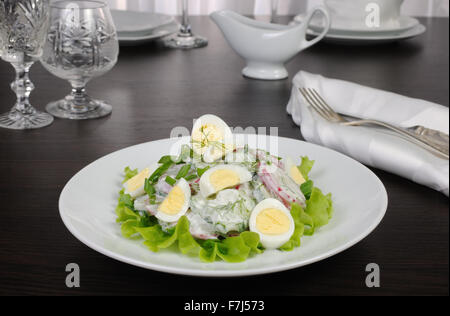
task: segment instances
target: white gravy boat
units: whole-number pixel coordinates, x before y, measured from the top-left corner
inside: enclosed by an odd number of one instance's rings
[[[254,20],[228,10],[214,12],[211,15],[212,20],[218,25],[230,45],[240,56],[246,60],[247,65],[242,72],[244,76],[256,79],[269,80],[278,80],[288,78],[288,72],[284,65],[288,61],[301,51],[319,42],[326,34],[330,27],[331,21],[327,9],[322,6],[318,6],[309,12],[303,24],[290,26],[268,23]],[[309,25],[314,15],[319,12],[322,13],[326,21],[325,27],[319,36],[309,41],[306,38],[306,33]]]

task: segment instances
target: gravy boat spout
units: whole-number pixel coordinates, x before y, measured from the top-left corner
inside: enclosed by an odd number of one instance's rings
[[[250,78],[266,80],[276,80],[288,78],[288,72],[284,65],[288,61],[301,51],[313,45],[322,39],[328,31],[330,26],[330,18],[327,10],[323,7],[319,6],[310,11],[304,23],[298,25],[288,26],[257,21],[228,10],[213,12],[211,18],[221,30],[230,45],[236,53],[246,60],[247,65],[243,70],[243,75]],[[306,38],[306,32],[313,16],[318,12],[322,13],[326,20],[326,26],[319,36],[309,41]]]

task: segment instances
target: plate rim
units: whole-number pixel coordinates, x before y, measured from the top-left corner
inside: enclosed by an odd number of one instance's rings
[[[85,238],[70,223],[68,215],[64,214],[62,203],[69,186],[80,173],[94,164],[113,155],[126,150],[158,141],[169,141],[175,139],[180,140],[180,138],[170,138],[160,139],[133,145],[114,151],[99,158],[90,163],[75,173],[65,185],[60,194],[58,202],[59,214],[65,226],[73,236],[86,246],[108,257],[117,261],[150,270],[166,273],[199,277],[236,277],[260,275],[270,274],[294,269],[327,259],[352,247],[364,239],[376,229],[383,219],[387,211],[388,205],[388,195],[385,186],[375,173],[366,166],[354,159],[335,150],[315,144],[292,138],[266,135],[266,137],[274,137],[296,141],[331,151],[343,158],[358,164],[371,174],[382,190],[381,211],[379,215],[366,230],[353,238],[347,243],[308,260],[295,263],[283,264],[272,267],[256,268],[249,270],[245,269],[241,270],[199,270],[180,268],[167,267],[149,262],[143,262],[120,255],[96,245]]]
[[[127,33],[140,33],[152,30],[161,27],[168,25],[174,22],[176,20],[173,16],[165,14],[153,12],[145,12],[141,11],[125,10],[111,9],[110,11],[113,18],[114,20],[114,14],[117,14],[117,12],[121,12],[118,14],[124,14],[128,12],[131,12],[131,14],[141,15],[144,16],[149,16],[147,17],[153,16],[162,17],[167,19],[168,20],[164,23],[154,27],[149,27],[148,25],[134,30],[117,30],[118,33],[120,32]],[[117,29],[117,25],[115,21],[116,29]]]
[[[370,30],[359,28],[354,29],[342,27],[335,27],[331,26],[329,32],[330,33],[338,32],[342,34],[343,33],[356,33],[359,35],[377,34],[378,35],[386,35],[390,33],[394,33],[405,32],[412,29],[417,26],[420,22],[417,18],[405,15],[399,16],[399,20],[402,19],[411,24],[407,26],[401,27],[387,27],[378,29]],[[311,28],[316,32],[320,33],[323,27],[316,25],[311,25]],[[301,14],[294,17],[294,20],[298,22],[302,22],[305,16]]]
[[[395,34],[388,35],[388,34],[383,35],[383,34],[364,35],[352,34],[353,35],[348,34],[344,35],[345,34],[329,34],[325,35],[325,39],[332,39],[354,41],[362,41],[371,42],[391,40],[397,40],[406,39],[417,36],[423,34],[426,30],[426,26],[422,24],[419,24],[414,27],[408,30]],[[317,32],[311,32],[312,35],[317,35]]]
[[[415,27],[409,30],[403,32],[394,36],[370,36],[348,35],[343,35],[328,34],[321,40],[328,43],[336,44],[349,45],[372,45],[388,43],[396,42],[410,39],[421,35],[425,33],[427,29],[425,25],[420,24]],[[317,33],[310,30],[306,33],[311,36],[317,36]]]
[[[420,23],[418,19],[416,19],[419,23],[411,28],[399,31],[385,32],[354,32],[350,32],[346,34],[343,33],[339,34],[329,32],[324,36],[323,41],[333,41],[344,43],[370,43],[387,42],[398,41],[407,39],[415,37],[421,35],[426,32],[427,28],[424,24]],[[318,32],[312,29],[307,29],[307,35],[318,36],[320,32]],[[297,15],[291,23],[301,23],[300,17],[304,16],[301,14]]]
[[[163,37],[168,36],[177,32],[179,27],[179,23],[175,20],[171,22],[162,26],[155,28],[154,30],[160,29],[165,30],[166,28],[167,32],[164,34],[153,34],[151,33],[147,35],[132,36],[132,35],[117,34],[119,43],[131,43],[129,44],[140,43],[155,40]]]

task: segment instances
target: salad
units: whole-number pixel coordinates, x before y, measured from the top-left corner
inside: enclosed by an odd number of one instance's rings
[[[281,251],[290,251],[300,246],[302,235],[312,236],[319,227],[327,224],[332,217],[333,209],[331,194],[324,195],[308,176],[315,162],[306,157],[301,157],[298,166],[290,156],[283,160],[263,150],[235,145],[231,130],[223,120],[213,115],[204,115],[195,122],[189,144],[183,145],[177,157],[168,155],[140,170],[126,167],[124,171],[123,187],[119,194],[116,212],[123,236],[132,239],[141,239],[148,249],[155,252],[169,248],[187,255],[198,256],[203,263],[223,260],[227,262],[241,262],[268,249],[277,249]]]

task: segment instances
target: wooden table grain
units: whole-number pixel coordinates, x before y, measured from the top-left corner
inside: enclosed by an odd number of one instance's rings
[[[301,138],[300,132],[285,111],[291,88],[291,79],[272,82],[248,80],[239,75],[244,63],[228,46],[216,26],[206,17],[193,18],[194,29],[210,39],[208,48],[190,51],[166,50],[158,43],[122,48],[118,64],[111,72],[89,84],[89,91],[94,97],[110,101],[114,107],[112,115],[103,119],[88,121],[57,120],[49,127],[31,131],[0,130],[0,294],[63,295],[135,294],[140,295],[422,295],[448,295],[449,201],[444,195],[394,175],[378,170],[374,170],[386,186],[390,198],[386,217],[375,231],[357,245],[329,259],[301,268],[271,275],[233,279],[214,280],[165,274],[135,267],[113,260],[92,250],[73,237],[62,223],[58,210],[58,197],[64,185],[76,172],[97,158],[127,146],[168,137],[173,126],[192,126],[192,119],[206,113],[218,114],[232,126],[278,126],[280,136]],[[445,18],[420,19],[429,28],[424,35],[399,43],[370,47],[338,46],[322,43],[300,54],[287,65],[291,76],[301,69],[443,104],[449,106],[449,20]],[[69,90],[69,84],[54,77],[37,64],[32,68],[31,77],[36,86],[31,98],[34,105],[41,110],[50,101],[63,97]],[[12,66],[0,61],[0,112],[8,111],[15,99],[9,85],[13,77]],[[373,261],[381,268],[381,288],[367,288],[365,284],[365,266]],[[65,281],[67,263],[78,263],[81,270],[81,288],[66,288]]]

